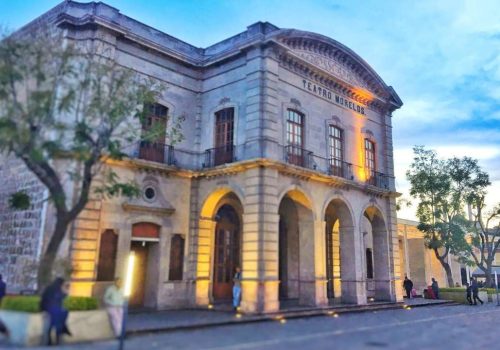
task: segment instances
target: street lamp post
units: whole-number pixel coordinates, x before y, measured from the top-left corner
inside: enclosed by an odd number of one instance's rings
[[[495,273],[495,284],[497,300],[497,306],[500,306],[499,292],[498,283],[498,276],[496,270]]]
[[[131,252],[128,257],[126,274],[125,279],[124,296],[123,313],[121,331],[119,341],[119,350],[123,350],[126,330],[126,322],[128,314],[128,303],[132,288],[133,272],[134,268],[135,258],[134,252]]]

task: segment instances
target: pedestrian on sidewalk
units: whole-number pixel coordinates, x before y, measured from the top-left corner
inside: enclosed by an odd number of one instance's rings
[[[68,285],[63,278],[58,277],[48,286],[47,286],[42,294],[40,305],[40,309],[48,314],[49,318],[49,326],[45,336],[47,337],[45,343],[48,345],[53,345],[52,338],[52,330],[55,329],[56,337],[54,345],[58,345],[60,342],[62,334],[71,335],[67,327],[66,322],[68,315],[68,311],[63,307],[64,300],[67,296],[68,292]]]
[[[241,297],[241,270],[239,266],[238,267],[237,265],[235,274],[233,278],[233,284],[234,282],[233,289],[233,307],[235,311],[237,311],[240,305]]]
[[[438,282],[434,279],[436,278],[432,278],[432,282],[431,286],[433,293],[435,297],[435,299],[439,299],[439,289]]]
[[[477,301],[478,301],[482,304],[481,305],[485,303],[480,299],[478,295],[479,291],[479,287],[476,279],[474,278],[472,278],[471,282],[471,286],[473,297],[474,305],[477,305]]]
[[[122,282],[120,278],[116,278],[113,284],[106,289],[103,298],[107,313],[115,335],[116,337],[120,336],[122,327],[123,317],[124,296],[121,289],[122,285]]]
[[[411,298],[411,294],[413,287],[413,283],[406,275],[403,284],[403,286],[406,292],[407,298],[409,299]]]
[[[472,293],[472,289],[468,282],[465,283],[466,289],[466,298],[470,305],[473,305],[472,298],[471,299]]]
[[[0,305],[1,303],[3,298],[6,294],[6,284],[3,280],[3,277],[1,273],[0,276]]]

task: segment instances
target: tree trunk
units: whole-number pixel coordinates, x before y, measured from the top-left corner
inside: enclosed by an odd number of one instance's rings
[[[39,293],[51,282],[54,262],[57,256],[60,245],[65,237],[68,226],[71,220],[69,220],[66,214],[61,213],[57,215],[57,219],[55,227],[46,250],[45,251],[38,267],[37,284],[37,289]]]
[[[486,287],[489,288],[493,288],[495,287],[494,282],[492,276],[492,262],[489,262],[489,260],[486,264],[486,268],[484,271],[486,279],[485,284]]]
[[[445,258],[442,257],[439,253],[438,249],[433,249],[436,257],[438,259],[445,271],[447,280],[448,287],[454,287],[454,283],[451,269],[450,265],[448,263]]]

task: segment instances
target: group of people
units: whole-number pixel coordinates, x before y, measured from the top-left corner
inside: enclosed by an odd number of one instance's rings
[[[478,300],[481,304],[485,303],[479,298],[479,290],[480,286],[476,278],[472,277],[471,279],[471,283],[465,283],[466,291],[466,298],[470,305],[477,305]],[[415,289],[413,287],[413,283],[406,275],[403,283],[403,287],[406,292],[406,297],[409,298],[415,297],[416,293]],[[437,281],[432,277],[432,285],[428,288],[427,293],[431,299],[439,299],[439,286]],[[457,287],[459,286],[457,283]]]

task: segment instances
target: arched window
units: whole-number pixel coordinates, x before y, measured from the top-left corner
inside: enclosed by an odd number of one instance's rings
[[[99,258],[98,262],[97,275],[97,281],[113,281],[115,277],[115,269],[117,252],[118,236],[113,230],[107,228],[101,236],[100,241]]]
[[[158,103],[145,105],[146,114],[144,119],[142,122],[142,139],[147,138],[148,140],[141,141],[139,154],[139,158],[156,162],[164,162],[165,158],[165,142],[168,112],[168,108]]]
[[[287,115],[286,130],[287,152],[287,159],[289,163],[300,166],[307,166],[305,163],[303,145],[304,147],[304,115],[294,110],[289,109]]]

